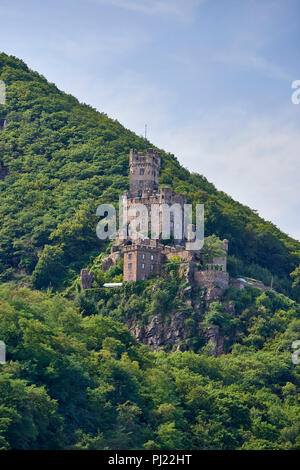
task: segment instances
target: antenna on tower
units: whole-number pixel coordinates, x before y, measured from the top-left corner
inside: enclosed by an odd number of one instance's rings
[[[145,141],[147,138],[147,124],[145,124]]]

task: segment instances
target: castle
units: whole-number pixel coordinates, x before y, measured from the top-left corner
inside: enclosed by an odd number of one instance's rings
[[[228,240],[223,240],[224,256],[213,258],[204,264],[201,250],[187,250],[183,241],[172,238],[168,245],[162,243],[160,236],[162,229],[162,214],[159,212],[159,233],[157,238],[140,237],[135,240],[128,235],[125,239],[120,236],[120,230],[112,247],[110,255],[103,259],[102,270],[106,271],[122,257],[124,261],[123,274],[123,282],[147,280],[154,275],[159,275],[166,260],[179,259],[180,269],[192,286],[206,288],[208,300],[213,300],[223,293],[229,283],[229,276],[227,270],[227,262]],[[130,150],[130,189],[122,194],[127,203],[128,212],[131,206],[138,204],[143,204],[149,214],[139,214],[142,216],[151,215],[151,208],[153,204],[164,204],[170,207],[174,204],[178,204],[182,209],[186,201],[186,196],[181,194],[173,193],[170,187],[159,187],[160,157],[151,147],[145,153],[134,150]],[[87,288],[91,286],[92,274],[82,269],[81,278],[82,288]],[[175,224],[174,215],[170,211],[170,233],[175,234]],[[133,219],[128,216],[127,227]],[[149,231],[151,231],[151,222],[149,222]]]
[[[130,182],[129,191],[124,192],[122,196],[128,209],[127,218],[123,219],[110,253],[102,260],[101,269],[105,272],[111,267],[117,264],[119,260],[123,260],[123,282],[133,282],[146,280],[154,276],[168,276],[168,271],[163,269],[166,263],[176,263],[180,274],[186,279],[186,284],[180,295],[185,299],[186,306],[192,308],[196,315],[195,327],[199,335],[207,338],[212,347],[213,354],[217,356],[224,353],[224,339],[220,332],[219,325],[210,325],[204,332],[202,323],[203,319],[203,311],[208,308],[211,302],[219,302],[224,292],[230,285],[238,289],[243,289],[248,286],[256,287],[262,290],[269,289],[260,282],[248,279],[230,279],[227,269],[228,240],[224,239],[221,243],[222,250],[209,250],[220,255],[215,257],[203,249],[187,249],[185,240],[176,238],[177,233],[176,228],[179,219],[174,216],[172,209],[176,204],[183,208],[186,203],[186,195],[174,193],[170,187],[159,187],[160,157],[153,149],[147,149],[145,153],[134,150],[130,150]],[[184,322],[191,317],[188,309],[183,308],[173,313],[171,317],[163,320],[159,312],[155,314],[142,323],[137,320],[134,314],[126,320],[126,325],[141,343],[147,344],[155,350],[159,350],[166,347],[185,351],[188,347],[186,341],[189,333]],[[169,208],[168,222],[170,229],[171,237],[165,241],[162,236],[164,217],[161,209],[163,205]],[[81,271],[81,289],[88,289],[92,288],[93,273],[85,269]],[[146,231],[141,231],[137,226],[136,217],[130,213],[130,207],[137,207],[142,204],[138,217],[140,223],[145,218]],[[153,238],[152,221],[148,223],[149,216],[158,205],[159,211]],[[136,232],[141,236],[131,237],[130,225],[135,224]],[[123,284],[118,282],[105,284],[101,287],[118,287]],[[187,231],[187,239],[192,241],[193,225]],[[228,309],[234,310],[234,306],[228,304]]]

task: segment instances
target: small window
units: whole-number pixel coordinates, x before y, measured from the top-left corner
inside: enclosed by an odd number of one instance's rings
[[[140,171],[140,175],[144,175],[144,169],[141,168]]]
[[[142,269],[145,269],[145,265],[146,264],[142,263]]]
[[[142,259],[145,259],[145,254],[143,252],[142,257]]]
[[[152,265],[151,263],[151,271],[153,271],[154,267],[153,263]]]
[[[132,263],[129,263],[128,265],[128,269],[131,270],[132,268]]]
[[[141,197],[142,196],[142,192],[140,189],[138,192],[138,197]]]
[[[132,259],[132,255],[131,252],[128,256],[128,259]]]
[[[154,255],[151,255],[150,259],[153,260],[154,260]]]

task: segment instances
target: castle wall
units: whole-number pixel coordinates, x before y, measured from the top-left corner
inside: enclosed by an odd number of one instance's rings
[[[194,275],[194,279],[195,285],[200,287],[215,288],[219,288],[224,290],[228,287],[229,283],[229,275],[227,272],[211,270],[202,270],[204,271],[195,270]]]
[[[194,281],[194,285],[197,287],[206,288],[206,292],[205,297],[208,303],[219,300],[219,298],[229,286],[229,275],[227,272],[210,270],[199,271],[195,268],[193,277]]]
[[[171,188],[161,188],[159,192],[155,192],[151,194],[147,191],[143,191],[141,197],[132,197],[130,192],[125,192],[124,195],[127,199],[127,207],[128,211],[132,206],[136,206],[142,204],[145,208],[143,214],[138,214],[138,216],[143,216],[148,218],[148,231],[151,232],[151,216],[153,208],[152,205],[160,205],[158,228],[158,236],[162,233],[163,225],[163,210],[162,205],[167,205],[170,209],[170,233],[177,233],[173,231],[176,229],[177,223],[181,224],[181,232],[182,234],[181,239],[183,238],[184,224],[184,216],[183,207],[186,202],[186,198],[185,195],[175,194],[173,196]],[[179,222],[174,215],[174,208],[171,210],[173,204],[179,204],[181,207],[181,212],[182,216]],[[127,214],[127,222],[128,224],[136,218],[136,214],[131,216],[132,215]],[[167,212],[164,207],[164,216],[167,217]]]
[[[102,262],[101,269],[104,272],[108,270],[111,267],[117,264],[118,260],[120,259],[122,255],[120,251],[115,251],[112,247],[111,254],[104,258]]]

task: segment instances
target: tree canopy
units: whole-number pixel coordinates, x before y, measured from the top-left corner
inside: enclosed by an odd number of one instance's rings
[[[0,332],[7,346],[7,363],[0,366],[0,448],[5,449],[188,449],[300,449],[299,367],[292,364],[290,350],[291,341],[298,338],[300,330],[299,305],[278,294],[261,294],[250,290],[239,295],[238,303],[242,316],[239,325],[231,325],[232,319],[222,319],[222,326],[230,342],[232,330],[244,324],[239,341],[230,354],[217,357],[192,352],[154,353],[146,346],[138,344],[124,325],[100,314],[83,316],[71,302],[58,295],[52,295],[28,289],[2,286],[0,290]],[[215,313],[210,320],[219,321]],[[211,316],[216,307],[212,305]]]

